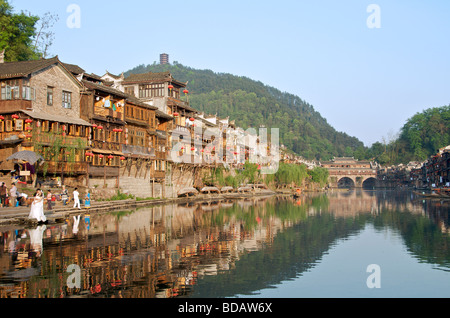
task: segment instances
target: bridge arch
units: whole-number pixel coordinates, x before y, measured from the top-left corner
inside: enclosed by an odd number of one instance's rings
[[[338,179],[337,184],[338,188],[355,188],[356,186],[356,181],[354,178],[346,176],[345,176]]]
[[[362,187],[366,189],[373,189],[376,185],[376,178],[372,177],[367,177],[369,178],[365,178],[362,183]]]

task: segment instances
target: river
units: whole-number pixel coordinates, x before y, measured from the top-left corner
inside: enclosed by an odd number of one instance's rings
[[[132,298],[323,298],[429,297],[433,298],[450,297],[450,258],[449,201],[424,200],[407,191],[378,190],[374,191],[356,190],[304,195],[297,199],[288,196],[257,198],[238,201],[205,202],[180,205],[173,204],[100,214],[81,214],[79,219],[72,217],[62,224],[43,225],[33,228],[18,227],[1,230],[0,275],[0,297],[47,298],[111,298],[115,297]]]

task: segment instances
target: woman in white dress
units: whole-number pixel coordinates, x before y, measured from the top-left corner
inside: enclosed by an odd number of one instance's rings
[[[46,218],[44,214],[43,202],[44,200],[42,190],[38,189],[33,202],[31,206],[31,210],[29,216],[30,219],[35,219],[39,222],[43,222],[42,223],[46,222]]]

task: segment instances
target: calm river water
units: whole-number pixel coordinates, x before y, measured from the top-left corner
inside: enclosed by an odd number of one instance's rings
[[[75,297],[173,298],[178,297],[207,298],[230,297],[298,298],[347,297],[450,297],[450,240],[449,219],[450,201],[423,200],[410,192],[352,190],[348,192],[306,195],[298,199],[290,197],[270,197],[236,201],[170,205],[97,215],[81,214],[79,219],[70,217],[64,224],[41,226],[34,228],[4,228],[0,234],[0,297],[52,298]]]

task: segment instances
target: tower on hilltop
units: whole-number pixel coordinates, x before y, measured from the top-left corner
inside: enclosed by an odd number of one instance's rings
[[[169,64],[169,55],[165,53],[161,53],[163,54],[160,54],[160,64]]]

